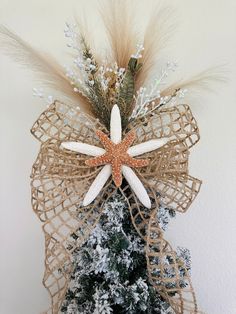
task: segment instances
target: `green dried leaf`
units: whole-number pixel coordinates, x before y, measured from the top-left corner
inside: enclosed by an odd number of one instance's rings
[[[131,114],[132,109],[133,99],[135,91],[135,76],[142,66],[142,64],[137,62],[139,61],[135,58],[131,58],[128,64],[128,68],[125,74],[122,85],[119,92],[117,99],[117,103],[120,109],[122,118],[123,128],[127,124],[129,115]]]

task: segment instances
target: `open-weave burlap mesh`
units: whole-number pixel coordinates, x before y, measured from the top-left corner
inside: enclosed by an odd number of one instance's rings
[[[131,122],[127,127],[129,129],[136,130],[137,138],[136,142],[139,143],[152,139],[157,138],[168,138],[171,140],[184,141],[186,147],[190,148],[197,143],[200,138],[197,124],[188,105],[179,105],[173,107],[167,108],[163,108],[157,111],[154,111],[148,114],[141,118],[138,118]]]
[[[43,223],[43,229],[45,236],[45,273],[43,282],[50,294],[52,303],[50,309],[47,313],[55,314],[60,312],[60,308],[67,289],[72,267],[71,257],[73,251],[84,243],[101,216],[105,203],[117,190],[111,179],[106,184],[99,195],[91,205],[83,207],[82,201],[89,187],[99,172],[101,168],[91,168],[85,165],[85,160],[90,157],[78,153],[61,149],[61,142],[70,141],[82,142],[100,146],[99,141],[94,132],[99,129],[108,132],[98,120],[91,118],[77,110],[59,102],[55,102],[44,112],[40,116],[32,128],[32,133],[41,143],[41,148],[32,170],[32,205],[35,212]],[[177,258],[175,253],[163,238],[154,215],[158,210],[160,202],[166,206],[181,212],[186,211],[198,193],[200,186],[200,181],[188,175],[188,162],[189,150],[199,139],[198,128],[189,108],[186,104],[153,112],[145,118],[139,119],[130,123],[126,130],[134,129],[137,135],[135,144],[156,138],[168,137],[169,141],[164,147],[139,157],[149,159],[150,163],[147,167],[140,169],[137,173],[148,192],[153,207],[149,210],[143,206],[125,181],[119,189],[127,202],[133,224],[137,231],[147,242],[147,262],[150,279],[154,286],[170,303],[176,313],[197,313],[197,308],[194,293],[186,270],[184,279],[188,284],[186,289],[182,289],[178,272],[180,267],[184,267]],[[174,261],[175,277],[173,281],[176,286],[171,292],[162,268],[164,261],[170,255]],[[190,302],[184,297],[189,288]],[[166,284],[158,284],[164,280]],[[158,254],[156,260],[154,255]]]

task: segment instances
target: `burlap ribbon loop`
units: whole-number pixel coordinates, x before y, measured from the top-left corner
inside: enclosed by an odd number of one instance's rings
[[[43,112],[33,126],[31,132],[41,143],[41,148],[32,170],[32,201],[33,209],[43,223],[43,229],[45,236],[45,273],[43,281],[51,296],[51,308],[47,313],[58,314],[67,289],[72,266],[71,257],[73,251],[84,243],[102,215],[104,205],[117,190],[110,179],[92,204],[86,207],[82,207],[82,199],[101,168],[91,168],[85,165],[85,160],[89,157],[74,152],[63,150],[60,146],[62,141],[77,141],[99,146],[99,141],[95,133],[97,129],[107,132],[106,128],[97,120],[82,113],[78,110],[57,101]],[[188,175],[188,163],[189,149],[199,141],[199,133],[197,125],[188,106],[183,105],[173,107],[155,111],[143,118],[138,119],[129,123],[127,130],[132,129],[137,133],[136,144],[152,139],[166,137],[171,139],[166,145],[156,151],[143,155],[150,160],[149,166],[141,169],[137,173],[149,194],[153,207],[149,210],[142,205],[125,181],[119,190],[126,200],[134,227],[147,244],[146,248],[147,262],[149,277],[154,286],[168,301],[176,313],[198,313],[195,297],[189,277],[188,272],[177,258],[176,254],[164,239],[156,218],[160,202],[166,206],[180,212],[185,212],[199,192],[201,181]],[[170,266],[173,270],[173,279],[165,278],[165,258],[172,258],[173,262]],[[187,288],[182,288],[181,279],[186,282]],[[179,273],[180,269],[184,273],[184,277],[180,279]]]

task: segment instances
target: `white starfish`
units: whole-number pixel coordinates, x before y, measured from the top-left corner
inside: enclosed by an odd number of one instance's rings
[[[147,208],[151,208],[151,202],[147,192],[141,181],[132,169],[126,165],[122,165],[121,170],[123,175],[129,184],[131,188],[138,198],[141,203]],[[102,189],[109,178],[112,174],[112,168],[111,164],[106,164],[97,176],[87,192],[83,201],[83,206],[87,206],[95,199]],[[91,156],[101,156],[107,153],[105,149],[88,144],[79,142],[64,142],[60,145],[66,149],[84,154]],[[132,157],[141,155],[148,152],[155,150],[163,146],[168,142],[168,138],[158,139],[150,140],[140,144],[130,147],[127,151],[128,155]],[[111,141],[115,144],[119,144],[122,140],[122,128],[120,111],[118,106],[114,105],[111,112],[110,127],[110,137]]]

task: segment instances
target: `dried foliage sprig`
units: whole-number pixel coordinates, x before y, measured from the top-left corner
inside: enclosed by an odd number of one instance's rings
[[[166,96],[172,94],[175,90],[179,90],[190,89],[193,91],[200,91],[200,92],[205,89],[206,90],[212,90],[212,86],[213,86],[217,83],[223,83],[227,82],[227,78],[224,64],[223,66],[213,67],[203,71],[188,79],[177,82],[167,87],[161,91],[162,96]]]
[[[107,98],[104,90],[103,90],[101,82],[97,76],[98,66],[97,62],[94,57],[90,47],[88,45],[85,38],[81,36],[81,43],[83,55],[84,62],[88,62],[88,69],[86,70],[88,77],[85,83],[87,87],[86,91],[87,91],[86,95],[90,102],[94,113],[108,128],[109,124],[110,112],[108,103],[109,99]]]
[[[163,7],[159,5],[160,6],[155,7],[146,27],[144,35],[143,44],[144,48],[141,61],[143,64],[142,70],[138,73],[136,83],[136,90],[138,90],[147,83],[148,79],[150,79],[154,73],[158,59],[160,56],[162,51],[165,49],[169,42],[176,29],[175,15],[172,8],[168,6]]]
[[[114,0],[108,0],[110,1],[105,1],[101,7],[100,11],[106,31],[108,36],[109,42],[111,48],[110,57],[111,61],[116,62],[119,68],[127,68],[131,56],[134,52],[138,41],[137,31],[135,29],[135,15],[133,14],[135,7],[135,3],[130,1],[122,0],[118,1]]]
[[[131,57],[131,58],[128,64],[127,70],[126,70],[122,84],[121,84],[117,99],[117,103],[121,111],[122,121],[124,127],[125,127],[128,121],[129,116],[132,114],[134,98],[135,88],[135,79],[136,75],[141,68],[142,68],[142,64],[138,62],[138,58]]]
[[[12,57],[15,61],[34,72],[42,83],[58,91],[70,99],[72,103],[79,102],[81,110],[87,113],[91,114],[91,106],[86,98],[81,94],[75,93],[68,79],[62,66],[50,55],[48,53],[42,52],[37,49],[35,49],[25,41],[20,38],[17,34],[11,31],[7,28],[1,24],[0,29],[0,35],[1,51],[5,52],[8,56]]]

